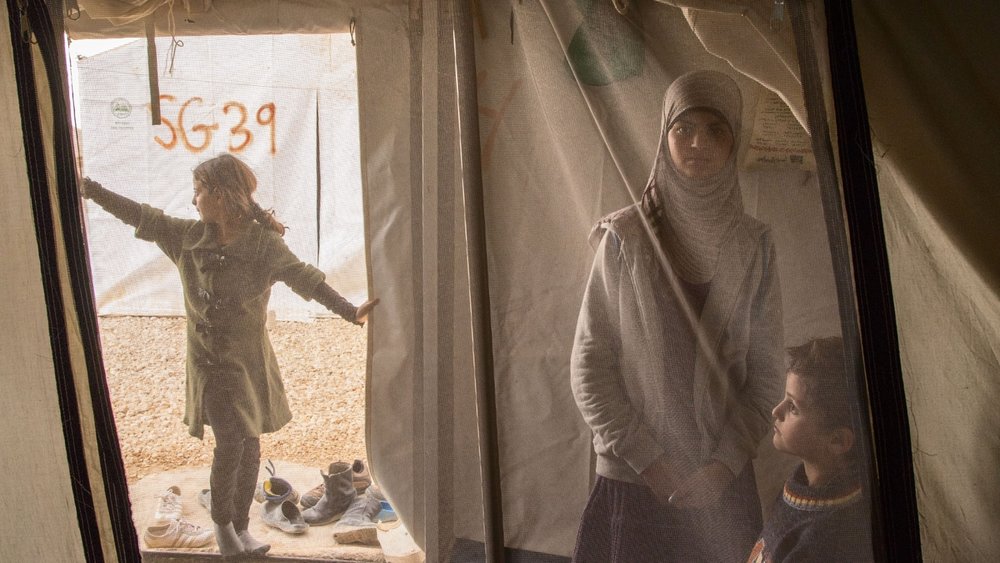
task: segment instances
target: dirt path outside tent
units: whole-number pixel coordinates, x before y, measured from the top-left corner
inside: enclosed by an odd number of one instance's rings
[[[184,405],[184,319],[169,317],[100,317],[100,326],[105,367],[127,478],[130,484],[150,474],[186,467],[210,465],[214,441],[208,428],[204,441],[190,437],[182,420]],[[366,459],[364,440],[364,418],[366,330],[339,319],[319,319],[311,322],[278,321],[271,326],[270,332],[293,414],[293,420],[280,431],[262,437],[262,457],[290,461],[323,469],[332,461]]]

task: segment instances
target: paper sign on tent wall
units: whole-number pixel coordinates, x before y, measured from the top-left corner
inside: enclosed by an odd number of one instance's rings
[[[223,153],[232,153],[251,165],[258,177],[257,201],[266,209],[273,207],[279,220],[289,227],[284,241],[304,261],[316,264],[330,275],[340,266],[321,263],[317,186],[318,88],[304,74],[330,76],[331,58],[322,36],[305,40],[319,44],[308,46],[263,38],[185,38],[184,52],[175,59],[172,73],[159,77],[162,124],[151,125],[148,82],[145,76],[145,45],[140,41],[79,63],[78,117],[83,173],[121,194],[179,217],[198,218],[192,202],[193,186],[191,172],[198,163]],[[101,314],[182,315],[184,311],[179,279],[173,266],[155,245],[134,238],[132,230],[89,203],[88,232],[98,309]],[[280,318],[305,318],[326,310],[294,294],[282,284],[275,285],[270,305]],[[363,256],[363,240],[355,240],[354,252]],[[327,259],[350,264],[342,255]],[[320,69],[315,73],[301,73],[312,65]],[[236,63],[227,54],[243,53]],[[295,58],[297,66],[286,64],[285,58]],[[325,226],[328,237],[338,235]]]
[[[778,95],[768,91],[766,95],[762,96],[757,105],[748,149],[745,156],[745,164],[747,169],[782,168],[791,168],[800,170],[815,171],[816,165],[810,138],[786,104]]]

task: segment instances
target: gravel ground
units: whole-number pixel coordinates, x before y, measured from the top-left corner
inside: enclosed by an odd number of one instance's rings
[[[100,325],[104,362],[128,481],[132,483],[150,474],[178,468],[210,465],[215,441],[208,426],[204,441],[191,437],[182,421],[184,406],[184,387],[185,319],[176,317],[100,317]],[[332,461],[366,459],[364,439],[366,330],[339,319],[330,318],[304,322],[278,321],[270,329],[271,340],[282,371],[284,383],[293,414],[293,420],[279,431],[261,437],[262,458],[289,461],[324,468]]]

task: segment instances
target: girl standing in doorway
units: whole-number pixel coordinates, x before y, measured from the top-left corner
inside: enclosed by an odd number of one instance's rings
[[[193,202],[201,217],[200,221],[177,218],[109,191],[88,177],[81,182],[81,193],[125,223],[136,228],[135,237],[155,243],[175,264],[181,277],[187,321],[186,400],[184,420],[192,437],[203,438],[203,425],[211,425],[216,442],[210,476],[211,514],[220,551],[223,556],[266,553],[270,546],[254,539],[248,532],[249,512],[259,471],[260,435],[277,431],[292,419],[278,366],[265,326],[271,286],[280,280],[305,299],[313,299],[346,320],[362,326],[379,299],[371,299],[356,308],[327,284],[322,271],[297,259],[282,240],[286,228],[252,198],[258,182],[250,167],[232,155],[224,154],[200,163],[193,172],[194,190]]]

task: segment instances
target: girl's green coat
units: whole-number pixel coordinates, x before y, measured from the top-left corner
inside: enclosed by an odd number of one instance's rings
[[[226,408],[234,409],[246,435],[253,436],[278,430],[292,418],[276,359],[265,326],[270,287],[279,280],[308,301],[326,277],[320,270],[299,260],[287,247],[280,235],[255,222],[232,243],[222,246],[217,242],[216,227],[200,221],[175,218],[144,204],[135,236],[156,243],[178,268],[182,283],[187,319],[186,403],[184,419],[192,436],[203,438],[205,385],[213,384],[226,391],[216,395],[227,399]]]

